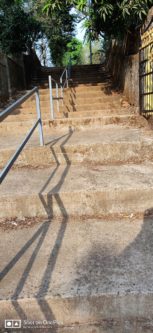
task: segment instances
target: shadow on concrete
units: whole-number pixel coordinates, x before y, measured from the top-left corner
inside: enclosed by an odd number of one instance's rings
[[[61,188],[67,175],[71,165],[71,163],[64,147],[66,143],[70,138],[72,136],[73,132],[70,127],[68,134],[63,136],[66,139],[61,143],[60,147],[66,162],[65,168],[60,179],[56,185],[48,192],[46,202],[43,193],[53,178],[58,169],[60,165],[54,149],[54,146],[62,137],[53,140],[50,147],[56,163],[56,167],[44,185],[39,194],[40,199],[45,209],[48,219],[34,234],[10,262],[6,266],[1,273],[0,277],[1,281],[17,263],[22,257],[34,242],[38,241],[30,257],[22,275],[12,296],[11,297],[12,303],[20,319],[24,320],[28,319],[24,311],[18,301],[19,298],[27,280],[36,258],[39,254],[41,248],[53,219],[54,215],[52,204],[53,196],[59,206],[62,218],[55,242],[52,250],[48,258],[48,263],[41,281],[38,292],[35,296],[45,319],[50,321],[54,321],[54,326],[48,330],[51,332],[56,333],[56,319],[53,314],[51,309],[47,302],[44,298],[48,291],[49,286],[52,276],[53,271],[56,264],[57,258],[61,247],[69,217],[68,214],[60,197],[59,191]],[[33,331],[29,329],[28,332]]]
[[[127,295],[135,292],[139,294],[143,292],[152,294],[153,290],[153,208],[145,211],[143,221],[141,227],[136,228],[136,237],[117,255],[116,250],[117,243],[109,243],[104,245],[103,240],[103,235],[93,238],[91,233],[92,240],[90,249],[81,260],[77,268],[76,274],[76,280],[72,280],[72,284],[75,288],[77,296],[85,289],[89,297],[93,294],[99,293],[100,294],[106,293],[113,294],[115,289],[115,295],[118,296],[123,292]],[[51,221],[46,221],[35,233],[1,272],[1,279],[3,279],[35,241],[38,241],[27,264],[20,280],[12,297],[12,303],[21,320],[27,319],[26,315],[20,304],[18,303],[18,299],[22,291],[35,260],[38,255],[48,230],[51,225]],[[59,251],[61,247],[68,220],[68,215],[62,202],[59,195],[54,194],[62,212],[63,216],[53,248],[48,258],[48,263],[44,272],[36,297],[39,306],[46,320],[52,320],[57,321],[50,307],[45,298],[47,294]],[[110,318],[101,319],[100,324],[100,329],[104,329],[110,333],[119,333],[122,326],[123,331],[130,333],[134,331],[138,333],[143,332],[151,333],[153,330],[153,322],[151,318],[140,317],[138,318],[130,317],[126,318],[126,312],[124,308],[124,316],[119,318],[113,316],[113,310]],[[58,333],[58,325],[56,325],[48,331],[54,333]],[[131,229],[131,224],[136,223],[130,221],[127,231]],[[88,308],[89,304],[84,303],[84,307]],[[103,310],[97,307],[97,312]]]
[[[145,211],[142,224],[137,221],[130,221],[125,232],[117,231],[121,236],[117,243],[115,239],[112,243],[104,241],[104,235],[98,236],[92,240],[91,246],[84,256],[78,262],[78,266],[75,272],[76,279],[71,282],[70,288],[75,287],[77,296],[84,295],[84,289],[86,294],[87,304],[84,300],[84,308],[89,310],[90,316],[93,310],[93,316],[95,321],[99,322],[101,328],[106,332],[113,333],[124,332],[129,333],[134,332],[139,333],[141,332],[152,333],[153,329],[152,306],[150,310],[149,308],[153,302],[153,208]],[[106,318],[99,315],[104,313],[102,311],[103,307],[101,302],[95,301],[95,306],[92,301],[89,307],[89,298],[93,295],[112,295],[112,305],[110,313],[106,314]],[[128,295],[133,297],[135,306],[133,306],[132,301],[130,306],[133,310],[129,312],[129,304],[126,305],[126,300]],[[135,237],[130,233],[131,224],[139,223],[133,228]],[[118,246],[121,240],[123,249],[120,252]],[[117,300],[122,295],[122,300],[117,304]],[[140,304],[142,302],[143,294],[145,300],[144,304]],[[104,296],[103,304],[107,301]],[[117,311],[112,307],[119,307]],[[113,298],[115,298],[114,305],[113,304]],[[108,237],[109,231],[106,232]],[[128,230],[130,235],[128,238]],[[76,306],[76,312],[78,310]]]
[[[54,197],[61,211],[61,215],[65,217],[65,214],[67,218],[67,214],[65,210],[59,195],[58,193],[60,190],[69,171],[71,165],[71,161],[70,161],[65,148],[64,145],[66,144],[73,134],[73,132],[71,128],[70,128],[68,133],[64,141],[60,144],[60,148],[66,163],[64,170],[59,181],[47,194],[47,198],[46,200],[43,194],[47,187],[50,183],[60,166],[60,161],[59,163],[58,158],[55,151],[54,146],[61,138],[56,139],[51,143],[50,148],[55,160],[56,164],[56,165],[53,171],[41,190],[39,194],[40,199],[45,209],[47,215],[49,219],[53,218],[53,214],[52,201]]]
[[[71,112],[77,112],[77,91],[76,89],[77,85],[73,87],[70,87],[69,90],[69,97],[64,103],[65,107],[67,110],[67,112],[65,112],[65,116],[69,117],[68,116],[68,113]],[[110,77],[107,77],[107,79],[100,80],[102,81],[100,82],[104,84],[104,86],[99,87],[99,93],[102,92],[107,96],[113,96],[115,93],[116,95],[122,92],[121,90],[117,89],[113,86],[112,81]],[[91,88],[98,85],[99,84],[94,84],[90,83],[90,85],[86,84],[87,87],[91,87]],[[87,95],[87,92],[86,93]],[[99,96],[100,98],[100,95]]]
[[[65,159],[66,165],[61,177],[59,181],[47,194],[47,200],[44,199],[43,193],[47,187],[60,166],[60,164],[56,155],[54,148],[55,143],[57,143],[57,139],[52,143],[50,147],[56,163],[56,166],[50,177],[49,177],[39,194],[40,199],[45,209],[49,219],[51,219],[54,217],[53,206],[53,197],[57,203],[61,213],[62,219],[53,250],[52,251],[48,259],[48,263],[43,277],[41,283],[37,296],[38,302],[42,312],[47,320],[55,319],[49,306],[47,302],[44,298],[48,291],[49,286],[58,255],[62,242],[65,232],[68,220],[68,214],[60,197],[59,192],[70,169],[71,163],[67,154],[64,146],[72,136],[73,132],[70,127],[67,137],[60,145],[61,152],[62,152]]]

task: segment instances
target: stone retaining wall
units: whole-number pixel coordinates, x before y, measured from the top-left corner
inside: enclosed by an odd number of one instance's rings
[[[8,81],[7,73],[7,69],[5,60],[4,56],[0,55],[0,106],[2,102],[9,98]]]
[[[22,57],[18,58],[19,59],[14,59],[10,57],[5,56],[4,54],[0,54],[0,106],[5,101],[12,97],[17,91],[23,90],[26,88],[25,79],[24,67],[22,59]]]
[[[138,108],[139,108],[139,53],[132,55],[125,55],[124,45],[120,45],[115,41],[112,42],[112,47],[109,54],[107,61],[107,66],[110,71],[111,71],[113,78],[114,86],[121,90],[122,90],[129,103],[134,106]]]

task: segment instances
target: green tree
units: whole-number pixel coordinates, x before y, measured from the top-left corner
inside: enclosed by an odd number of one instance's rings
[[[73,16],[69,14],[70,8],[69,6],[62,8],[59,12],[56,12],[51,18],[52,29],[48,28],[46,30],[46,35],[48,39],[51,52],[51,55],[53,63],[57,66],[62,66],[63,64],[63,57],[67,50],[67,46],[71,41],[74,35],[74,20]]]
[[[44,30],[44,33],[48,41],[48,44],[50,48],[52,61],[54,65],[58,66],[62,66],[63,60],[64,55],[67,50],[67,45],[71,40],[74,36],[75,26],[75,15],[70,13],[72,5],[65,3],[63,7],[54,6],[54,10],[50,11],[45,5],[45,11],[44,8],[45,0],[32,0],[32,7],[35,14],[37,18],[41,23]],[[56,5],[56,0],[52,3]]]
[[[118,1],[110,0],[92,0],[89,7],[89,0],[67,0],[63,2],[62,0],[47,0],[44,8],[48,13],[52,13],[56,10],[61,9],[65,4],[65,2],[70,4],[74,6],[84,15],[80,18],[84,18],[86,21],[86,26],[88,33],[92,33],[92,38],[95,39],[100,35],[106,34],[113,37],[121,37],[128,31],[132,31],[136,29],[141,25],[145,18],[147,14],[149,9],[153,4],[153,0],[116,0]]]
[[[72,39],[67,45],[67,50],[64,55],[63,60],[63,65],[67,65],[71,62],[72,65],[82,64],[82,52],[83,46],[81,41],[80,41],[76,38],[72,38]]]
[[[40,24],[31,13],[27,13],[24,9],[23,2],[18,0],[0,0],[0,27],[1,25],[0,34],[0,48],[4,53],[9,54],[18,54],[24,51],[31,49],[35,41],[40,37],[41,31],[41,26]]]
[[[104,38],[107,42],[105,44],[105,51],[107,55],[106,45],[111,45],[108,41],[115,39],[119,41],[124,47],[126,54],[136,53],[138,51],[139,39],[139,30],[145,19],[149,10],[153,4],[153,0],[88,0],[67,0],[63,2],[63,0],[46,0],[45,3],[44,9],[48,14],[60,9],[67,3],[74,6],[78,12],[78,19],[84,21],[84,26],[86,30],[86,41],[88,42],[92,40],[98,40],[100,36]]]

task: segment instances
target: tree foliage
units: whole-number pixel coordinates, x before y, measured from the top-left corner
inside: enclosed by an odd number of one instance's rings
[[[72,65],[76,65],[81,64],[82,60],[82,54],[83,46],[81,41],[80,41],[76,38],[72,38],[72,39],[67,45],[67,50],[64,55],[63,60],[63,65],[67,66],[70,62],[71,64]]]
[[[89,7],[89,0],[67,0],[63,2],[63,0],[46,0],[45,4],[44,9],[48,14],[52,13],[56,10],[61,9],[66,3],[74,6],[80,11],[86,20],[85,26],[88,32],[92,33],[93,39],[97,38],[100,34],[106,33],[111,36],[117,37],[122,35],[126,32],[135,29],[141,25],[145,18],[147,14],[149,9],[153,4],[153,0],[116,0],[118,1],[110,0],[94,0],[90,1],[91,5]]]
[[[64,54],[69,51],[69,46],[74,37],[75,25],[76,20],[83,20],[86,30],[86,36],[93,39],[98,39],[99,35],[107,35],[108,38],[121,38],[128,32],[132,32],[139,28],[146,16],[149,9],[153,4],[153,0],[91,0],[37,0],[0,0],[0,49],[8,54],[13,53],[18,53],[29,50],[41,35],[43,35],[47,38],[51,51],[52,60],[55,65],[62,65]],[[78,14],[77,19],[71,10],[74,6]]]
[[[75,15],[71,14],[70,13],[72,6],[71,4],[65,3],[64,6],[58,7],[60,6],[56,6],[56,0],[52,2],[52,3],[54,10],[52,11],[47,11],[47,9],[44,10],[45,0],[31,0],[33,3],[32,7],[35,14],[37,18],[41,24],[43,28],[44,33],[48,41],[48,44],[51,51],[51,56],[53,64],[57,66],[62,66],[63,60],[64,55],[67,50],[67,45],[71,40],[74,36],[75,24]]]
[[[113,37],[121,37],[127,32],[133,31],[139,28],[144,20],[153,1],[153,0],[122,0],[114,2],[115,1],[100,1],[102,2],[94,0],[91,10],[91,22],[93,33],[97,34],[101,34],[103,32]],[[98,11],[98,15],[94,14]]]
[[[17,54],[23,52],[21,51],[26,51],[32,48],[33,43],[39,38],[41,32],[41,28],[40,24],[31,13],[25,12],[22,0],[0,0],[0,28],[1,26],[0,33],[0,48],[4,53],[9,54]]]
[[[70,6],[66,6],[62,8],[57,12],[53,14],[51,18],[52,26],[52,30],[48,27],[46,30],[46,34],[48,39],[51,52],[51,54],[52,60],[55,65],[59,66],[63,65],[63,58],[68,46],[72,39],[74,35],[74,18],[73,16],[69,14],[70,8]]]

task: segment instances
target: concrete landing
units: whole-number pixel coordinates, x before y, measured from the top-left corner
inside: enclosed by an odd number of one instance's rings
[[[137,220],[108,221],[102,220],[87,220],[83,222],[75,221],[69,221],[68,217],[58,221],[46,222],[26,227],[12,226],[6,230],[1,230],[0,257],[1,276],[0,297],[0,312],[1,326],[6,318],[16,319],[43,320],[56,320],[58,324],[66,326],[78,324],[103,324],[104,331],[90,331],[95,332],[105,332],[137,332],[128,330],[130,323],[134,324],[139,317],[139,324],[144,321],[151,321],[152,315],[153,293],[153,218],[144,213],[144,218]],[[127,330],[121,331],[123,324],[127,324]],[[56,333],[56,328],[50,331]],[[113,326],[117,329],[112,330]]]
[[[58,164],[53,167],[40,169],[24,169],[11,171],[8,176],[1,185],[0,192],[0,218],[42,216],[78,216],[127,216],[133,214],[142,214],[148,207],[152,206],[153,186],[153,164],[152,164],[108,166],[82,166],[84,165],[77,166],[68,164],[61,166]]]

